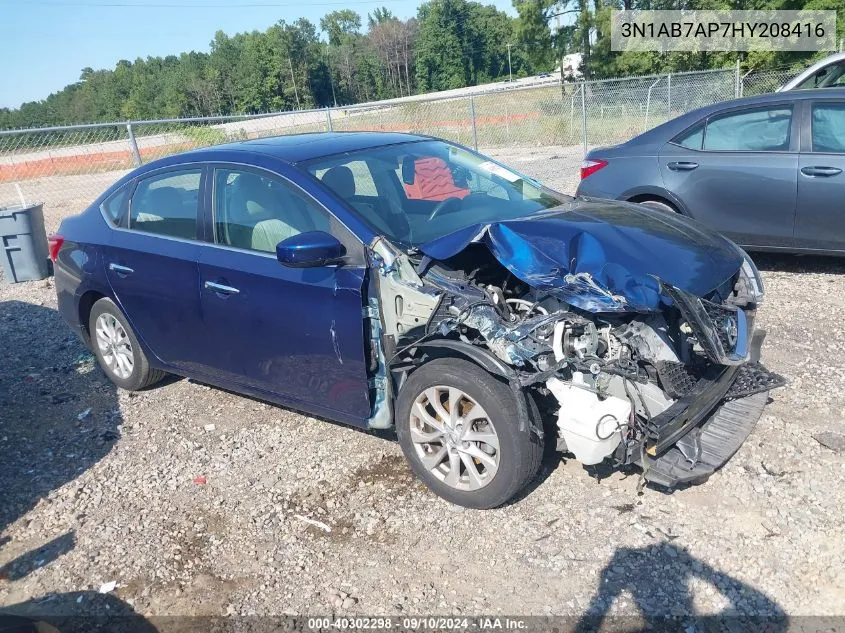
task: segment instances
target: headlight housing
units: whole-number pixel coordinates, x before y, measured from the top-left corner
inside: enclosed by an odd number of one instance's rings
[[[749,255],[738,245],[734,244],[734,246],[738,252],[743,258],[743,263],[740,269],[737,284],[737,292],[740,293],[744,292],[750,302],[758,305],[764,302],[765,290],[762,277],[757,267]]]

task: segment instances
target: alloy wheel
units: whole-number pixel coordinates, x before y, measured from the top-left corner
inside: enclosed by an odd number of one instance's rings
[[[128,379],[132,375],[134,368],[134,354],[130,338],[122,325],[112,314],[104,313],[96,319],[96,341],[103,360],[109,371],[117,377],[124,380]]]
[[[433,386],[420,393],[411,408],[410,421],[410,435],[416,453],[423,465],[436,477],[451,487],[463,491],[473,491],[482,488],[490,483],[498,470],[500,461],[499,438],[487,412],[467,394],[458,388],[446,386]]]

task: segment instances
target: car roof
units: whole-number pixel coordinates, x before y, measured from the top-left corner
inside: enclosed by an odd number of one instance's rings
[[[297,163],[344,153],[388,145],[427,140],[431,138],[418,135],[393,132],[322,132],[285,135],[234,142],[196,150],[197,153],[202,153],[205,160],[213,160],[213,153],[232,151],[252,152],[266,154],[290,163]]]
[[[695,123],[713,114],[728,110],[747,106],[764,105],[768,103],[783,103],[817,99],[832,99],[845,101],[845,88],[822,88],[809,90],[797,90],[769,93],[730,100],[708,105],[686,113],[643,133],[627,142],[628,145],[641,145],[666,141]]]

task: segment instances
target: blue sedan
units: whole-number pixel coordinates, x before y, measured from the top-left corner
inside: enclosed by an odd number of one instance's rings
[[[131,391],[148,388],[169,372],[367,429],[394,429],[414,473],[442,498],[470,507],[489,508],[508,502],[536,476],[545,445],[569,452],[584,464],[638,464],[653,484],[667,486],[704,480],[733,454],[751,431],[771,390],[783,381],[758,363],[764,333],[754,328],[754,311],[764,295],[759,272],[739,246],[689,220],[624,203],[574,200],[467,148],[429,137],[378,133],[334,133],[299,135],[235,143],[176,155],[144,165],[114,184],[80,215],[65,219],[50,241],[60,312],[117,386]]]

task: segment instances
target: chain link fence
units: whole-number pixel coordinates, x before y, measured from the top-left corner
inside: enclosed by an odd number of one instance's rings
[[[22,202],[43,202],[48,231],[55,230],[62,217],[82,211],[103,190],[134,167],[174,153],[232,141],[306,132],[372,130],[423,133],[452,140],[475,148],[565,192],[575,191],[583,153],[593,147],[618,143],[692,109],[736,97],[770,92],[786,82],[795,71],[774,70],[742,74],[738,68],[730,69],[571,83],[546,84],[524,88],[512,87],[480,92],[478,87],[462,94],[381,102],[341,108],[254,115],[97,124],[23,130],[0,131],[0,206]]]

